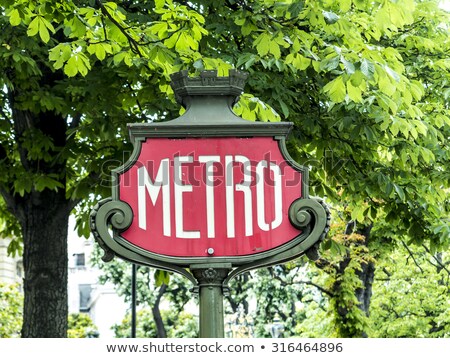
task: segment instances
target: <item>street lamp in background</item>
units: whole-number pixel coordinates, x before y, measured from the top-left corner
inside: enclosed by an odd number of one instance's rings
[[[280,317],[277,312],[274,317],[273,322],[270,326],[269,324],[269,330],[272,338],[279,338],[282,334],[284,331],[284,324],[281,322]]]
[[[254,326],[253,321],[251,317],[245,314],[244,310],[240,306],[237,311],[226,323],[226,338],[250,338],[254,336],[254,332],[253,328]]]

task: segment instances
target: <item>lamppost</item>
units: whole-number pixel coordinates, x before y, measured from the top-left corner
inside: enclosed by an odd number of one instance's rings
[[[278,313],[276,313],[272,323],[269,327],[270,335],[271,333],[272,338],[279,338],[282,334],[284,331],[284,325],[281,321],[279,316]]]
[[[227,326],[226,333],[227,338],[250,338],[254,336],[254,332],[253,327],[254,326],[252,318],[245,314],[245,313],[240,306],[237,311],[226,323]]]

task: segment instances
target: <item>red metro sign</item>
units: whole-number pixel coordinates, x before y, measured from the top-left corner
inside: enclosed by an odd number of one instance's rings
[[[206,257],[249,255],[266,251],[282,245],[296,237],[302,232],[291,224],[288,217],[289,206],[302,195],[302,174],[288,163],[279,149],[278,141],[270,137],[253,138],[190,138],[186,139],[150,138],[143,142],[139,156],[134,164],[119,176],[120,186],[120,200],[129,204],[135,216],[129,228],[120,234],[123,238],[139,248],[159,254],[171,256]]]
[[[284,262],[303,254],[322,238],[328,229],[329,214],[322,202],[308,196],[308,169],[295,163],[286,151],[285,140],[293,125],[289,123],[250,122],[236,116],[231,109],[242,92],[246,76],[238,71],[230,71],[230,77],[218,77],[214,71],[203,71],[198,78],[190,78],[185,71],[173,75],[171,84],[177,99],[187,110],[181,117],[167,122],[127,125],[135,150],[123,166],[112,171],[112,196],[100,202],[91,212],[91,229],[96,239],[105,252],[105,260],[111,259],[115,255],[136,263],[178,272],[195,281],[189,269],[203,265],[237,268],[233,274],[256,267]]]
[[[171,84],[178,102],[187,109],[180,118],[160,123],[129,124],[128,127],[134,150],[127,162],[112,171],[112,196],[100,201],[91,211],[90,222],[93,235],[105,252],[103,260],[108,261],[117,256],[132,262],[182,274],[194,284],[194,290],[199,296],[199,323],[201,337],[224,337],[223,301],[222,297],[230,280],[245,271],[286,262],[304,254],[313,257],[318,243],[325,236],[329,226],[329,211],[320,199],[308,197],[308,169],[295,163],[286,150],[285,139],[294,124],[285,122],[272,123],[247,121],[234,115],[232,108],[243,91],[246,74],[231,69],[228,77],[218,77],[216,71],[203,71],[198,78],[190,78],[185,70],[172,76]]]

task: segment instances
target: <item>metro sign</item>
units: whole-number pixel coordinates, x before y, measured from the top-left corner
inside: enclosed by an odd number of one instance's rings
[[[286,150],[285,141],[293,123],[281,122],[275,123],[246,121],[236,116],[231,109],[243,90],[246,75],[237,71],[230,71],[230,77],[218,77],[214,71],[203,71],[198,78],[190,78],[185,71],[172,76],[172,84],[177,100],[188,110],[180,118],[161,123],[129,124],[128,128],[135,150],[123,166],[112,171],[112,196],[100,202],[91,212],[91,228],[97,241],[105,251],[105,261],[116,255],[132,262],[178,272],[197,283],[188,269],[204,265],[236,268],[228,278],[245,270],[287,261],[303,254],[322,238],[328,229],[329,213],[320,201],[308,196],[308,169],[294,162]]]
[[[140,248],[159,254],[173,256],[230,256],[249,255],[266,251],[284,244],[299,235],[301,231],[295,228],[289,221],[288,212],[290,205],[302,195],[302,173],[294,169],[286,160],[280,151],[277,140],[270,137],[256,138],[199,138],[179,139],[157,138],[147,139],[143,144],[137,161],[126,171],[119,176],[120,186],[120,200],[129,204],[134,214],[132,225],[120,234],[123,238]]]
[[[248,270],[283,263],[305,254],[314,259],[317,245],[328,232],[330,217],[328,209],[320,199],[308,197],[308,169],[294,162],[287,152],[285,140],[293,124],[285,122],[272,123],[247,121],[234,115],[232,108],[242,93],[247,74],[231,69],[228,77],[218,77],[216,71],[202,71],[199,77],[189,77],[187,71],[173,74],[171,84],[177,101],[187,109],[180,118],[161,123],[128,124],[128,128],[134,149],[129,159],[120,167],[112,170],[112,196],[101,201],[91,210],[90,223],[92,234],[105,252],[103,260],[108,261],[116,256],[135,263],[182,274],[194,284],[193,292],[199,296],[199,336],[206,338],[224,337],[223,296],[231,279]]]

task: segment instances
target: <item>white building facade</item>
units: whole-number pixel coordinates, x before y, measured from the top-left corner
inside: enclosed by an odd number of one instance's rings
[[[114,324],[120,324],[125,316],[130,307],[124,303],[124,300],[118,296],[111,284],[100,284],[98,279],[100,274],[99,270],[90,266],[90,258],[95,244],[92,239],[87,240],[78,236],[74,228],[74,223],[72,217],[69,225],[68,246],[69,259],[68,266],[68,305],[69,313],[77,313],[81,312],[89,315],[98,329],[99,334],[101,338],[112,338],[114,334],[111,328]],[[21,256],[12,257],[7,255],[7,249],[11,240],[7,238],[0,238],[0,282],[8,284],[18,284],[19,289],[22,291],[23,279],[23,261]]]
[[[18,255],[14,257],[7,255],[7,249],[12,239],[6,238],[4,239],[0,238],[0,282],[8,284],[19,284],[19,288],[22,289],[23,277],[23,262],[22,257]]]
[[[90,260],[95,243],[90,239],[79,238],[76,234],[75,230],[70,230],[69,234],[68,247],[69,256],[68,293],[69,300],[68,305],[69,309],[69,313],[74,313],[81,312],[89,315],[98,329],[101,338],[112,338],[114,335],[111,327],[115,324],[120,324],[130,307],[125,304],[123,299],[117,295],[112,284],[100,284],[98,280],[100,273],[98,269],[91,267]]]

